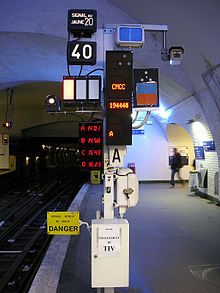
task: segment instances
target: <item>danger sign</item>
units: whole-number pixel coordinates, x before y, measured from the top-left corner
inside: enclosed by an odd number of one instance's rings
[[[80,234],[79,225],[79,212],[47,212],[47,234],[50,235],[78,235]]]

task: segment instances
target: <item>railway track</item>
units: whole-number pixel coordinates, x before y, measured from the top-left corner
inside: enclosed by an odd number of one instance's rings
[[[36,185],[30,186],[26,192],[22,189],[18,195],[18,199],[13,193],[12,197],[14,200],[10,199],[10,204],[5,204],[6,208],[0,211],[0,223],[2,223],[0,227],[0,293],[8,293],[10,292],[23,293],[27,292],[37,270],[47,249],[52,237],[47,235],[46,230],[46,221],[47,211],[66,211],[68,207],[78,191],[88,178],[79,173],[72,173],[73,177],[69,177],[70,171],[69,169],[55,174],[54,171],[50,179],[44,180]]]

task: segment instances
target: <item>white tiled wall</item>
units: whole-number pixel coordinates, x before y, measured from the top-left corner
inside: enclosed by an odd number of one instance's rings
[[[210,141],[214,140],[216,147],[216,151],[209,152],[205,152],[205,160],[197,160],[196,164],[198,168],[199,164],[208,169],[208,186],[207,190],[202,190],[212,196],[217,196],[214,191],[214,180],[216,172],[219,172],[220,152],[220,127],[219,114],[214,108],[214,103],[208,92],[204,90],[199,97],[191,97],[182,103],[172,109],[172,113],[167,122],[167,125],[166,123],[158,118],[149,117],[153,121],[153,125],[145,125],[145,135],[133,135],[133,145],[128,147],[127,148],[127,155],[125,158],[125,165],[126,167],[128,162],[135,162],[137,173],[139,180],[170,180],[170,169],[168,165],[168,149],[169,143],[166,136],[166,126],[170,123],[176,123],[186,129],[192,139],[193,143],[203,143],[203,141]],[[196,116],[199,121],[187,125],[188,121]],[[188,177],[185,173],[184,178]]]

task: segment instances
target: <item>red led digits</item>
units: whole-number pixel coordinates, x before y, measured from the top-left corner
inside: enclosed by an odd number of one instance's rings
[[[101,154],[101,150],[99,149],[91,149],[88,151],[88,155],[91,156],[100,156]]]
[[[98,150],[94,150],[94,155],[100,156],[101,154],[101,150],[99,148]]]
[[[85,170],[98,170],[102,169],[103,153],[103,131],[102,124],[100,123],[80,123],[79,126],[79,135],[80,163],[81,161],[80,166]]]
[[[88,143],[100,144],[101,143],[101,139],[99,138],[93,138],[89,137],[88,139]]]
[[[88,126],[88,132],[96,132],[101,131],[101,126],[99,125],[100,126],[94,125],[96,126]]]

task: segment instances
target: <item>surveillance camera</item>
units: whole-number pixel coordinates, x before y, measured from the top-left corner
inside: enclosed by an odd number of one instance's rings
[[[170,65],[179,65],[181,62],[183,58],[184,53],[184,49],[181,47],[172,47],[169,49],[170,61]]]

